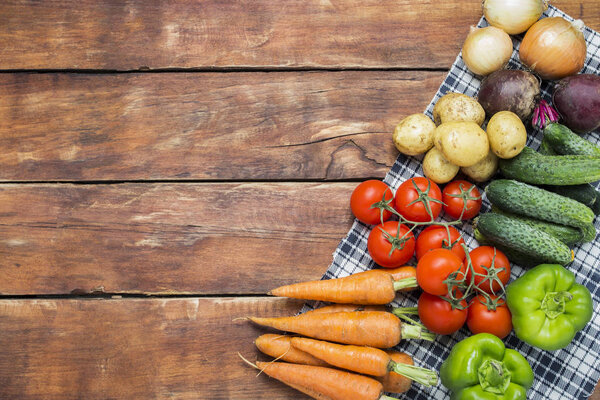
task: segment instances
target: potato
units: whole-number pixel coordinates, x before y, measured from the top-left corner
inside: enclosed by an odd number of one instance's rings
[[[490,179],[496,172],[498,168],[498,157],[490,150],[485,158],[479,162],[469,167],[461,167],[461,171],[466,175],[473,180],[477,182],[484,182]]]
[[[429,150],[433,145],[433,133],[436,127],[432,120],[426,115],[421,113],[417,113],[404,118],[395,128],[393,135],[393,141],[395,146],[401,153],[412,156],[422,154]]]
[[[489,151],[489,144],[486,132],[475,122],[446,122],[437,127],[434,133],[434,145],[441,151],[448,161],[460,167],[469,167],[479,162],[486,157]]]
[[[519,154],[526,145],[527,135],[526,129],[520,118],[514,113],[510,111],[500,111],[492,116],[486,128],[488,137],[492,151],[499,157],[505,159],[512,158]]]
[[[433,107],[433,118],[436,125],[439,125],[447,122],[462,121],[469,121],[474,122],[481,127],[485,119],[485,112],[482,106],[477,101],[477,100],[465,94],[450,92],[440,98]]]
[[[428,151],[423,160],[423,170],[426,177],[439,184],[446,183],[452,180],[457,174],[459,170],[459,167],[449,162],[444,156],[441,151],[434,147]]]

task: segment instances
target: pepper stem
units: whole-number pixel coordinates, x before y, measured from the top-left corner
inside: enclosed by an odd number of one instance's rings
[[[483,390],[491,393],[500,394],[504,394],[510,384],[511,378],[511,374],[502,361],[486,359],[479,368],[478,373],[480,384]]]
[[[546,316],[551,319],[554,319],[565,312],[566,302],[570,301],[574,297],[571,293],[567,291],[562,291],[558,292],[547,292],[542,301],[540,309],[546,314]]]
[[[438,381],[438,377],[436,372],[432,370],[408,364],[398,363],[392,361],[390,365],[391,365],[391,371],[395,372],[405,377],[421,384],[425,386],[433,386],[437,385]]]
[[[409,288],[415,288],[418,286],[416,277],[408,277],[398,280],[394,281],[393,284],[394,291],[396,291]]]
[[[409,324],[410,323],[402,323],[401,328],[401,337],[404,339],[419,339],[431,341],[435,341],[435,334],[429,331],[425,328],[421,326]]]

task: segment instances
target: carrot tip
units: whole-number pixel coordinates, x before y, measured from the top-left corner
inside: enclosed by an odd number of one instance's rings
[[[252,320],[252,318],[250,317],[237,317],[233,319],[232,322],[236,322],[242,320],[246,321],[248,320]]]
[[[238,356],[246,363],[256,369],[260,369],[257,365],[251,362],[242,356],[241,353],[237,352]]]

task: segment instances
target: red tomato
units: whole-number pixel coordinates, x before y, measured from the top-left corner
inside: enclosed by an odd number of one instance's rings
[[[491,294],[499,292],[501,289],[499,282],[493,278],[494,274],[491,270],[492,262],[497,278],[501,281],[503,286],[506,286],[510,278],[511,267],[508,259],[505,254],[491,246],[479,246],[471,251],[469,254],[475,275],[474,283],[486,292]],[[467,269],[467,281],[471,280],[471,272],[467,267],[467,260],[465,259],[463,265],[463,271]]]
[[[485,298],[480,295],[472,299],[468,308],[467,325],[473,334],[484,333],[489,333],[495,335],[501,339],[505,338],[512,330],[512,325],[511,314],[505,302],[497,306],[495,310],[489,310],[485,304]]]
[[[444,282],[452,272],[461,270],[462,264],[462,260],[454,253],[451,250],[439,248],[440,249],[434,249],[428,252],[418,261],[416,275],[418,284],[424,291],[434,295],[442,296],[448,294],[448,286]],[[458,278],[462,278],[462,272]]]
[[[370,208],[373,204],[382,201],[385,193],[385,200],[391,203],[394,196],[392,190],[384,182],[377,180],[368,180],[359,184],[354,190],[351,195],[350,203],[352,212],[357,219],[364,223],[373,225],[381,223],[380,212],[380,208]],[[383,221],[389,220],[392,214],[391,211],[383,210]]]
[[[466,309],[453,309],[449,302],[438,296],[423,292],[418,301],[418,312],[421,322],[432,332],[443,335],[452,334],[461,328],[465,322],[467,317],[466,300],[459,303]]]
[[[449,183],[445,186],[442,194],[443,208],[444,212],[452,218],[465,220],[470,219],[477,215],[480,211],[482,202],[480,191],[470,182],[463,180],[456,180]],[[465,206],[465,200],[466,202],[466,209]]]
[[[437,218],[441,211],[442,207],[441,201],[442,197],[439,186],[434,182],[427,178],[421,177],[415,177],[402,183],[396,192],[395,199],[395,209],[404,217],[409,221],[418,222],[426,222],[431,220]],[[428,204],[431,212],[431,217],[427,210],[424,203]],[[417,192],[417,187],[421,193]]]
[[[368,239],[367,245],[369,253],[374,261],[379,265],[388,268],[395,268],[403,265],[413,257],[415,245],[415,239],[413,234],[406,225],[402,224],[399,225],[398,221],[388,221],[383,224],[378,225],[372,229]],[[386,232],[389,235],[384,234],[382,230]]]
[[[418,261],[425,253],[433,249],[442,248],[451,249],[461,260],[465,258],[465,253],[461,245],[465,243],[458,230],[451,226],[447,227],[450,233],[450,237],[448,237],[448,232],[445,227],[437,225],[431,225],[426,228],[417,236],[416,243],[416,256]]]

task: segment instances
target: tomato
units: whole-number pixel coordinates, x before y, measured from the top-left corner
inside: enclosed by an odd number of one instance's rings
[[[405,218],[410,221],[417,222],[427,222],[438,217],[442,208],[442,197],[440,189],[436,183],[427,178],[421,177],[416,177],[406,181],[399,186],[395,196],[395,209]],[[424,204],[428,204],[431,211],[431,217]]]
[[[467,318],[466,301],[462,300],[460,304],[464,309],[453,308],[449,302],[438,296],[423,292],[418,301],[418,312],[421,322],[432,332],[443,335],[452,334],[461,328],[464,324]]]
[[[381,223],[380,212],[380,208],[370,208],[375,203],[381,202],[384,198],[385,194],[385,201],[393,202],[393,192],[384,182],[377,180],[368,180],[359,184],[354,190],[351,195],[350,203],[351,209],[355,217],[363,223],[373,225]],[[389,220],[392,214],[391,211],[383,210],[383,221]]]
[[[495,335],[501,339],[505,338],[512,330],[512,325],[511,314],[506,304],[501,302],[501,304],[496,306],[496,310],[489,310],[485,304],[485,298],[480,295],[472,299],[468,308],[467,325],[473,334],[484,333],[489,333]]]
[[[456,180],[449,183],[445,186],[442,194],[443,208],[444,212],[452,218],[465,220],[470,219],[477,215],[481,208],[482,203],[480,191],[470,182],[463,180]]]
[[[395,268],[403,265],[413,257],[415,245],[415,239],[413,234],[406,225],[401,224],[397,221],[388,221],[373,228],[368,238],[367,246],[369,253],[374,261],[380,266],[388,268]],[[387,235],[381,231],[386,231]],[[394,248],[393,252],[390,251]]]
[[[416,275],[418,284],[424,291],[434,295],[442,296],[448,294],[448,286],[444,282],[452,272],[460,271],[463,263],[461,259],[454,253],[451,250],[439,248],[440,249],[434,249],[428,252],[418,261]],[[458,279],[462,278],[462,272],[458,275]]]
[[[496,280],[500,280],[505,287],[510,278],[511,267],[508,259],[505,254],[491,246],[479,246],[471,251],[469,254],[475,275],[474,282],[481,289],[490,294],[499,292],[501,289],[500,283]],[[463,266],[463,271],[466,270],[467,274],[467,283],[471,278],[471,272],[467,267],[467,260],[465,259]],[[494,271],[491,271],[492,261],[497,279],[494,278]]]
[[[430,250],[438,248],[442,248],[451,249],[461,260],[465,258],[465,253],[461,245],[465,243],[458,230],[451,226],[449,226],[447,231],[444,226],[432,225],[426,228],[417,236],[416,243],[416,254],[417,260],[420,260],[423,255]],[[448,231],[450,231],[450,237],[448,237]]]

